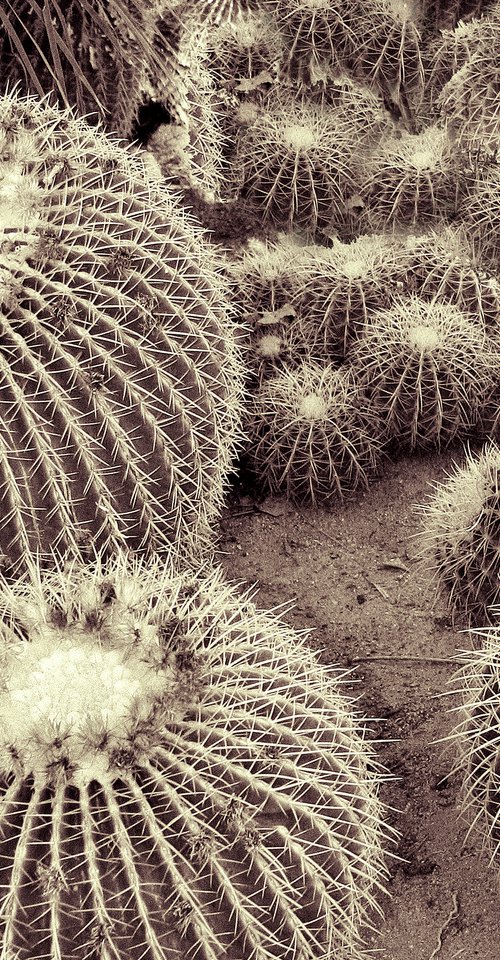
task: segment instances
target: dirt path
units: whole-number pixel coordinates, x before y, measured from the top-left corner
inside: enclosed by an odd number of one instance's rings
[[[324,662],[353,666],[357,683],[351,688],[364,714],[374,718],[373,735],[380,740],[379,756],[396,779],[384,787],[385,802],[392,808],[388,819],[402,834],[396,853],[405,860],[391,862],[390,896],[384,899],[385,921],[375,920],[377,931],[366,938],[380,960],[498,960],[500,953],[498,880],[476,831],[467,836],[467,821],[458,818],[460,778],[450,774],[454,755],[433,741],[446,737],[457,718],[448,713],[454,698],[435,698],[446,690],[454,667],[447,663],[399,658],[450,658],[456,649],[470,647],[469,637],[452,625],[444,602],[435,596],[415,558],[420,520],[415,507],[432,491],[428,481],[441,479],[453,460],[462,460],[462,448],[439,455],[408,458],[388,465],[383,478],[355,500],[331,510],[299,508],[276,498],[256,506],[249,497],[235,496],[221,523],[219,556],[230,578],[259,584],[258,605],[267,608],[295,599],[294,608],[285,617],[296,628],[314,628],[310,641]]]

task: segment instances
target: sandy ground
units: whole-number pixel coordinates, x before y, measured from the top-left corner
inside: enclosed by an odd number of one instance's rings
[[[415,507],[431,493],[430,481],[444,479],[444,470],[464,455],[461,446],[445,453],[407,458],[387,465],[384,476],[354,500],[329,510],[299,507],[274,497],[258,504],[240,491],[232,496],[220,527],[219,557],[230,578],[259,584],[258,604],[267,609],[293,599],[295,604],[285,617],[296,628],[313,628],[310,640],[324,662],[353,666],[353,695],[359,697],[359,709],[374,720],[371,727],[381,759],[394,778],[383,787],[389,822],[401,833],[395,852],[402,860],[391,860],[388,896],[381,899],[385,920],[376,919],[377,932],[367,935],[368,944],[380,960],[500,960],[498,875],[489,862],[480,834],[468,831],[468,822],[460,813],[460,776],[452,773],[454,754],[450,747],[438,742],[452,730],[457,718],[448,711],[459,702],[449,695],[454,652],[472,646],[469,636],[451,623],[447,608],[415,559],[421,519]]]

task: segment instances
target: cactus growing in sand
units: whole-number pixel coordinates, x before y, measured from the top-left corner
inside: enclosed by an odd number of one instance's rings
[[[287,368],[267,381],[256,395],[250,410],[248,431],[250,437],[249,454],[252,465],[259,479],[270,492],[282,492],[295,501],[323,502],[344,496],[360,487],[366,487],[378,466],[381,448],[381,426],[373,412],[365,403],[356,380],[349,368],[337,368],[331,364],[305,360],[297,366]]]
[[[451,612],[465,615],[472,624],[479,626],[494,620],[494,605],[500,603],[500,546],[499,539],[500,503],[500,448],[490,441],[478,456],[469,454],[464,466],[455,468],[454,473],[444,482],[437,485],[433,497],[421,508],[423,515],[421,539],[423,557],[434,573],[440,587],[446,591]]]
[[[498,354],[488,345],[484,324],[473,320],[447,301],[425,301],[416,296],[397,300],[389,309],[373,314],[362,336],[353,344],[348,357],[364,386],[367,397],[384,423],[388,438],[395,447],[409,450],[446,445],[457,436],[468,432],[478,420],[483,402],[493,383],[498,365]]]
[[[22,562],[26,554],[79,551],[82,544],[96,548],[167,549],[183,554],[202,546],[218,508],[233,445],[239,400],[239,364],[217,258],[160,180],[152,180],[141,157],[67,113],[34,100],[7,97],[0,100],[0,222],[2,237],[0,292],[2,307],[0,483],[3,498],[0,538],[2,552],[11,563]]]
[[[111,565],[87,567],[74,564],[41,577],[35,569],[28,580],[1,592],[0,766],[2,865],[0,941],[3,954],[22,960],[87,960],[91,957],[168,960],[185,957],[278,960],[358,957],[359,932],[384,877],[383,852],[385,834],[378,789],[382,774],[342,688],[341,676],[320,664],[301,638],[277,617],[257,611],[248,596],[224,584],[218,572],[198,581],[172,574],[159,563],[127,565],[119,556]]]

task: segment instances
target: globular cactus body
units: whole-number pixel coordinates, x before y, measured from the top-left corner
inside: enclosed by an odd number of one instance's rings
[[[37,573],[2,595],[0,734],[0,855],[1,889],[0,940],[3,953],[21,960],[87,960],[91,957],[137,960],[225,957],[229,960],[358,957],[359,932],[384,876],[382,811],[377,792],[381,774],[336,675],[322,667],[302,639],[275,616],[258,612],[247,595],[241,596],[215,573],[200,581],[173,575],[159,564],[127,566],[120,557],[109,567],[67,567],[41,580]]]
[[[368,484],[379,464],[381,445],[381,428],[377,418],[365,404],[356,379],[348,368],[337,368],[331,364],[307,360],[269,379],[256,395],[251,409],[249,428],[251,461],[260,480],[270,492],[282,492],[295,501],[328,501],[342,496]]]
[[[367,395],[386,427],[387,437],[398,446],[410,450],[447,444],[457,435],[466,433],[477,421],[488,390],[492,386],[498,362],[497,355],[488,346],[484,327],[446,301],[427,302],[415,296],[398,300],[387,310],[373,314],[362,336],[353,344],[348,356],[365,388]]]
[[[447,481],[439,484],[433,497],[423,506],[422,553],[426,563],[435,573],[438,583],[447,593],[450,610],[463,614],[475,625],[487,624],[495,615],[494,605],[500,602],[500,448],[490,442],[479,455],[468,457],[465,465],[457,468]]]
[[[216,514],[232,448],[239,401],[239,366],[219,269],[208,245],[161,182],[150,178],[142,159],[70,115],[34,101],[8,97],[0,101],[1,162],[0,167],[0,220],[2,232],[0,291],[2,306],[1,369],[0,476],[3,504],[0,526],[2,552],[14,564],[30,552],[45,554],[79,549],[82,543],[98,548],[165,549],[189,553],[199,533],[200,545],[208,535],[210,517]]]
[[[279,229],[300,231],[312,237],[318,229],[325,231],[346,221],[346,202],[355,190],[362,147],[366,134],[352,116],[307,102],[297,103],[283,94],[273,100],[242,133],[237,146],[235,162],[235,176],[245,196],[254,204],[266,223]]]

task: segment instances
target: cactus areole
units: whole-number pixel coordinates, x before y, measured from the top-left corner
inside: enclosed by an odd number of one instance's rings
[[[192,957],[264,960],[358,956],[359,930],[383,874],[379,790],[380,774],[337,677],[319,664],[302,639],[275,616],[258,612],[247,596],[226,585],[217,571],[198,581],[170,573],[160,562],[127,564],[119,555],[112,564],[90,567],[75,563],[41,576],[38,570],[2,593],[0,724],[0,953],[18,960],[90,960],[166,960]]]
[[[141,156],[66,113],[36,99],[0,98],[0,488],[1,492],[0,549],[12,564],[22,563],[27,554],[77,553],[86,545],[99,552],[105,549],[168,549],[208,538],[209,521],[218,508],[233,443],[238,404],[239,367],[234,350],[234,324],[229,320],[219,265],[201,230],[189,221],[165,184],[150,175]]]

